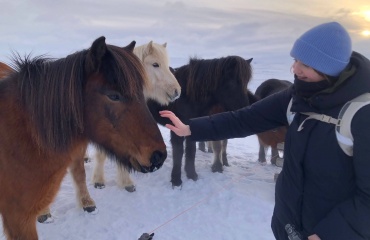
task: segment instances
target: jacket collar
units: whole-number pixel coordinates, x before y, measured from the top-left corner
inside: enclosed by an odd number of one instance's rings
[[[349,64],[343,72],[339,76],[333,85],[316,94],[308,99],[304,99],[293,92],[293,97],[292,112],[305,112],[309,111],[316,112],[320,112],[329,109],[341,106],[350,100],[362,94],[370,91],[370,60],[357,52],[353,52]]]

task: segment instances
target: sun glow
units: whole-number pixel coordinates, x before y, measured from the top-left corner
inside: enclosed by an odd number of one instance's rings
[[[367,11],[363,11],[363,15],[366,21],[370,21],[370,10],[365,10]]]
[[[363,32],[362,30],[362,35],[366,37],[370,37],[370,31],[368,30],[364,30]]]

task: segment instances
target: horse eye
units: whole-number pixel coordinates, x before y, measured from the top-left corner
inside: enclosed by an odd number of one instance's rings
[[[157,63],[153,63],[152,66],[156,68],[160,67],[159,66],[159,64]]]
[[[120,100],[120,96],[117,94],[108,94],[107,96],[110,100],[115,101],[119,101]]]

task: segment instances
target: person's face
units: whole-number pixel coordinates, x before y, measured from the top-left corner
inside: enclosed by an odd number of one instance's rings
[[[306,65],[300,61],[298,60],[294,60],[294,62],[292,66],[293,72],[297,77],[299,79],[306,82],[317,82],[323,80],[324,80],[324,76],[321,75],[316,71],[312,68]]]

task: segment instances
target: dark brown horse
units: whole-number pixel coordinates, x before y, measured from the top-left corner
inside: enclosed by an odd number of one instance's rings
[[[259,156],[258,161],[262,163],[266,163],[266,151],[268,147],[271,147],[271,164],[276,165],[276,161],[279,156],[279,152],[277,148],[278,143],[281,143],[285,141],[285,137],[287,129],[287,127],[283,126],[285,127],[280,127],[276,129],[264,132],[257,134],[260,146],[259,151]],[[278,92],[279,92],[288,88],[293,84],[286,80],[273,79],[269,79],[265,81],[256,89],[255,94],[256,98],[260,100]]]
[[[140,61],[133,54],[134,42],[123,48],[106,44],[103,36],[93,42],[91,48],[80,51],[58,60],[47,59],[42,57],[21,59],[18,55],[14,60],[15,72],[0,80],[0,131],[2,135],[0,139],[0,183],[1,187],[0,202],[0,212],[2,216],[4,231],[7,239],[37,239],[36,224],[36,217],[43,209],[47,208],[54,198],[70,163],[77,158],[82,159],[88,142],[92,142],[125,167],[143,172],[151,172],[161,167],[167,155],[166,148],[157,125],[146,106],[142,86],[147,79]]]
[[[176,69],[174,73],[181,86],[182,91],[179,99],[165,107],[161,106],[153,101],[148,102],[149,108],[153,115],[160,124],[170,123],[166,119],[159,117],[158,111],[165,109],[173,111],[183,122],[187,123],[190,118],[200,117],[224,111],[231,111],[249,105],[249,97],[250,93],[246,87],[252,75],[252,71],[250,63],[253,59],[246,60],[236,55],[217,59],[190,59],[189,64]],[[195,164],[196,142],[191,141],[187,138],[179,137],[171,131],[171,141],[173,153],[173,167],[171,175],[171,181],[173,186],[181,186],[182,182],[181,178],[182,158],[184,154],[184,139],[185,141],[185,171],[188,178],[196,181],[199,177],[195,170]],[[219,141],[213,144],[214,155],[215,159],[212,168],[212,172],[222,172],[223,165],[227,165],[227,158],[222,159],[221,146],[221,142]]]

